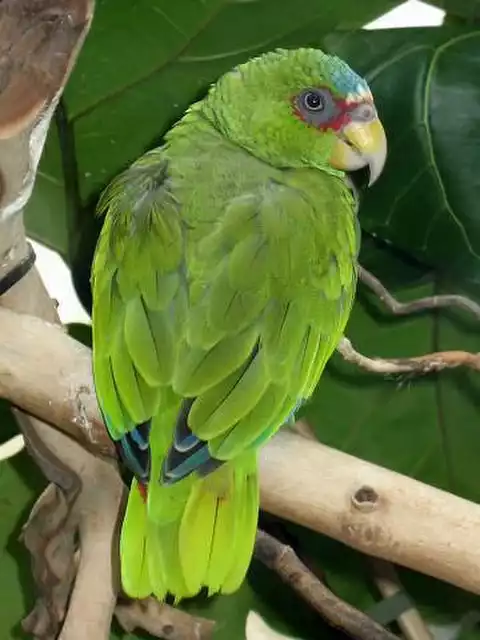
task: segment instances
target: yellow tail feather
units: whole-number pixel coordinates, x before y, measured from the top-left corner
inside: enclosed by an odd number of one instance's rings
[[[148,500],[144,500],[136,480],[132,484],[121,536],[121,567],[123,588],[130,597],[144,598],[152,594],[162,601],[169,592],[178,600],[196,595],[203,588],[207,588],[210,595],[217,593],[231,593],[238,589],[244,580],[252,555],[258,516],[259,495],[255,453],[248,453],[233,462],[227,463],[205,478],[192,477],[171,487],[151,485]],[[188,490],[181,490],[184,481]],[[164,504],[154,504],[160,500]]]

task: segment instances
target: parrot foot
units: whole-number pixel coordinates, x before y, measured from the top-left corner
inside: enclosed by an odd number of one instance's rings
[[[0,279],[0,296],[6,293],[26,275],[34,265],[36,259],[36,255],[31,244],[27,242],[28,254]]]

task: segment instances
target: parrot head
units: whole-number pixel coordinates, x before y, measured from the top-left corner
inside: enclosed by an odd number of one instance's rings
[[[385,133],[376,110],[371,92],[365,80],[359,76],[342,60],[316,49],[297,49],[293,50],[279,50],[262,55],[238,66],[223,76],[211,89],[203,104],[204,113],[223,134],[258,157],[278,167],[316,167],[333,173],[354,171],[365,167],[369,169],[369,185],[376,181],[384,166],[387,148]]]

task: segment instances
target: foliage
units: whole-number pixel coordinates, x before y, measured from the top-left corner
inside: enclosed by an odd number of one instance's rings
[[[363,31],[327,38],[327,46],[356,65],[369,81],[389,137],[389,154],[386,170],[377,186],[367,193],[361,212],[361,221],[363,228],[390,242],[443,273],[480,284],[480,222],[478,211],[480,184],[477,179],[478,142],[480,137],[480,89],[477,79],[480,68],[480,30],[440,28],[377,31],[373,33]]]
[[[259,52],[279,46],[313,45],[335,50],[370,80],[389,139],[390,153],[385,175],[363,200],[360,220],[365,233],[361,261],[405,300],[446,288],[475,288],[480,282],[480,229],[478,165],[480,128],[480,31],[448,28],[374,32],[357,31],[358,27],[398,3],[393,0],[297,0],[294,4],[285,0],[185,0],[173,4],[165,0],[98,0],[94,25],[69,84],[43,157],[35,190],[27,211],[27,223],[30,234],[61,252],[73,265],[76,284],[83,301],[89,305],[88,277],[91,254],[99,227],[91,212],[99,192],[112,176],[155,142],[192,101],[224,70]],[[480,381],[468,372],[450,372],[420,380],[401,378],[382,380],[355,371],[335,356],[312,402],[304,409],[322,442],[452,491],[473,500],[480,501],[475,465],[480,456]],[[468,318],[442,313],[394,320],[362,289],[347,332],[357,347],[368,355],[403,356],[450,348],[478,349],[478,333]],[[262,567],[253,563],[246,585],[234,596],[190,603],[188,608],[219,620],[217,638],[242,637],[247,610],[254,609],[286,634],[309,638],[342,638],[341,634],[318,624],[318,618]],[[28,507],[44,482],[22,455],[14,463],[0,465],[0,523],[0,537],[11,540],[0,562],[0,573],[9,581],[12,604],[0,619],[2,628],[11,628],[25,606],[19,595],[23,567],[18,578],[11,554],[22,557],[14,540]],[[337,592],[365,610],[380,598],[371,585],[371,573],[363,556],[323,537],[289,525],[302,550],[317,558]],[[402,575],[408,590],[429,621],[456,621],[479,602],[461,591],[406,570]],[[480,640],[480,631],[470,631],[468,640]]]

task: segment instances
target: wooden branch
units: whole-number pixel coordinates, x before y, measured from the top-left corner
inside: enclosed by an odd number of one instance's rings
[[[472,314],[480,321],[480,307],[477,303],[465,296],[459,295],[438,295],[421,298],[408,302],[399,302],[374,275],[364,268],[359,265],[359,280],[375,293],[393,315],[403,316],[426,310],[452,308],[458,308]]]
[[[3,338],[0,347],[1,358],[0,373],[0,388],[9,388],[8,398],[12,404],[21,407],[31,414],[59,426],[66,433],[72,436],[89,449],[98,453],[115,457],[115,449],[105,430],[99,412],[93,386],[91,366],[91,352],[66,334],[63,339],[58,339],[58,334],[63,332],[62,328],[52,323],[46,323],[40,319],[29,315],[17,315],[0,308],[0,325]],[[50,402],[59,392],[59,377],[61,378],[62,394],[62,402]],[[24,358],[26,353],[30,354],[29,359]],[[74,365],[68,360],[74,358]]]
[[[152,598],[140,601],[134,601],[127,604],[118,604],[115,611],[116,618],[123,630],[127,633],[131,633],[138,629],[144,630],[153,636],[170,640],[211,640],[215,624],[213,621],[204,618],[194,617],[180,610],[161,603]]]
[[[13,137],[28,127],[52,101],[60,88],[62,87],[76,57],[76,53],[85,33],[85,26],[91,12],[91,3],[87,0],[2,0],[0,7],[0,59],[8,64],[3,63],[0,68],[0,76],[2,87],[0,98],[0,138],[4,139]]]
[[[264,531],[258,530],[255,548],[255,557],[260,561],[279,575],[281,579],[291,587],[331,625],[340,629],[355,640],[399,640],[397,636],[391,633],[366,615],[340,599],[307,568],[297,556],[292,548],[285,545]]]
[[[349,338],[343,337],[336,349],[345,360],[369,372],[382,375],[391,375],[409,373],[418,375],[427,374],[453,368],[464,367],[480,371],[480,353],[473,353],[457,350],[430,353],[425,355],[399,358],[370,358],[355,350]],[[378,296],[392,314],[400,316],[409,315],[420,311],[455,307],[468,312],[480,320],[480,305],[465,296],[457,295],[443,295],[420,298],[406,303],[399,302],[376,277],[364,268],[359,266],[359,279]]]
[[[446,492],[314,442],[284,429],[264,447],[260,453],[261,495],[262,507],[267,511],[325,534],[363,552],[412,568],[480,595],[480,548],[477,543],[480,526],[480,506]],[[90,368],[77,366],[78,362],[87,362],[90,356],[89,349],[77,343],[58,327],[27,316],[21,317],[5,309],[0,309],[0,325],[3,331],[0,346],[0,372],[7,371],[0,378],[0,396],[32,410],[42,419],[53,422],[62,416],[57,426],[71,435],[104,453],[105,447],[94,444],[102,441],[100,434],[100,420],[94,397]],[[83,391],[81,417],[76,403],[71,401],[80,387]],[[291,459],[303,460],[295,475],[291,474]],[[29,362],[33,363],[34,373],[28,374]],[[22,381],[27,374],[28,386],[23,386]],[[49,368],[48,376],[37,374]]]
[[[350,340],[344,337],[337,346],[337,350],[345,360],[371,373],[387,375],[409,373],[413,373],[418,375],[441,371],[448,368],[466,367],[480,372],[480,353],[473,353],[462,351],[452,351],[436,352],[409,358],[370,358],[356,351]]]
[[[480,595],[480,550],[475,542],[480,528],[480,505],[468,501],[410,478],[311,441],[285,430],[269,442],[260,455],[262,507],[267,511],[327,535],[365,553],[406,566]],[[302,461],[293,476],[289,471],[292,459]]]
[[[32,192],[39,160],[41,156],[52,115],[88,32],[93,13],[93,0],[3,0],[0,5],[0,83],[2,88],[0,99],[0,218],[3,222],[12,215],[18,214],[14,224],[22,225],[21,213]],[[8,234],[18,242],[10,247],[10,253],[3,252],[7,242],[2,242],[0,254],[2,269],[14,264],[24,255],[22,235]]]
[[[43,611],[43,617],[49,619],[52,627],[46,634],[29,625],[32,614],[23,622],[39,640],[82,640],[86,637],[93,640],[108,638],[116,600],[116,557],[111,553],[115,546],[117,526],[125,490],[114,463],[92,455],[79,444],[62,433],[39,421],[32,422],[28,416],[20,415],[21,425],[30,452],[47,478],[63,492],[68,508],[63,521],[49,534],[55,506],[49,518],[40,517],[28,522],[23,535],[35,535],[38,545],[29,547],[40,570],[35,573],[40,589],[40,595],[33,613],[34,622],[36,610]],[[63,549],[63,556],[59,557],[58,549]]]

